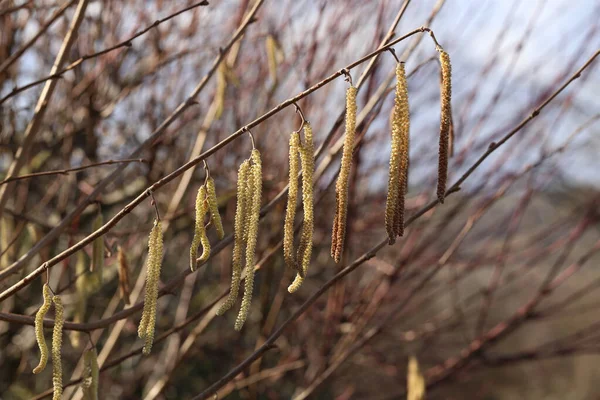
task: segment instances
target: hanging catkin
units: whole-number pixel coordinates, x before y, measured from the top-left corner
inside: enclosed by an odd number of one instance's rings
[[[144,356],[149,354],[153,343],[156,319],[158,291],[158,287],[160,276],[160,272],[163,253],[163,237],[161,223],[159,220],[155,220],[154,225],[149,237],[149,251],[147,261],[147,266],[146,287],[143,312],[138,331],[138,336],[145,340],[143,351]]]
[[[84,367],[81,384],[84,400],[98,400],[99,375],[99,367],[97,359],[97,353],[95,348],[92,348],[85,351],[83,355],[83,361]]]
[[[332,239],[331,255],[336,263],[340,261],[344,245],[346,224],[348,200],[348,189],[350,169],[352,163],[353,149],[355,138],[356,113],[357,109],[356,102],[357,88],[352,86],[347,89],[346,96],[346,116],[345,137],[340,172],[336,184],[336,209],[333,226]]]
[[[291,285],[287,288],[289,293],[295,292],[302,284],[306,275],[311,260],[313,241],[314,219],[313,188],[314,160],[314,149],[312,128],[307,121],[304,127],[304,144],[300,146],[300,155],[302,166],[302,194],[304,217],[300,242],[297,255],[297,263],[300,267],[301,272],[299,271]]]
[[[197,254],[198,247],[201,243],[203,251],[200,257],[200,262],[206,261],[210,255],[211,247],[207,235],[204,220],[209,207],[207,199],[207,192],[206,188],[203,184],[198,190],[195,205],[195,228],[194,235],[190,249],[190,270],[195,271],[198,265]]]
[[[440,125],[439,152],[438,177],[437,196],[440,203],[444,202],[445,197],[447,177],[450,133],[452,116],[451,105],[451,66],[449,54],[440,47],[438,47],[439,54],[439,59],[441,66],[441,76],[442,74],[440,93],[441,112]]]
[[[386,229],[389,239],[389,244],[394,244],[396,236],[402,236],[404,229],[404,207],[408,176],[409,136],[409,130],[410,126],[409,115],[408,93],[404,63],[398,63],[396,67],[396,76],[397,80],[391,126],[391,146],[388,191],[386,206]]]
[[[42,305],[36,314],[35,319],[35,330],[36,340],[41,354],[39,364],[33,369],[33,373],[37,374],[43,371],[47,363],[48,357],[48,350],[45,339],[43,329],[43,320],[45,315],[51,306],[52,302],[52,296],[50,288],[47,284],[43,284],[43,303]]]
[[[118,275],[119,279],[120,296],[123,300],[126,305],[130,305],[130,297],[129,299],[130,289],[129,270],[127,258],[125,253],[120,245],[117,248]]]
[[[412,355],[409,360],[408,366],[407,377],[407,400],[423,400],[425,397],[425,380],[419,369],[418,360]]]
[[[247,225],[246,266],[246,272],[244,293],[240,310],[235,323],[235,329],[240,331],[249,313],[252,297],[254,278],[255,255],[258,233],[262,192],[262,165],[260,153],[257,149],[253,149],[251,155],[252,165],[250,171],[249,183],[251,183],[251,188],[248,208]]]
[[[250,177],[250,161],[245,159],[240,166],[238,171],[237,192],[237,201],[234,225],[234,244],[232,260],[232,279],[230,292],[227,298],[217,311],[217,315],[222,315],[233,306],[238,296],[242,271],[242,252],[246,244],[247,230],[247,218],[249,202],[247,188]]]
[[[220,240],[224,238],[224,231],[221,218],[219,212],[218,208],[218,204],[215,185],[213,178],[209,176],[207,180],[206,186],[208,206],[209,208],[211,220],[217,234],[218,239]]]
[[[294,224],[298,193],[298,177],[300,166],[299,158],[300,146],[299,132],[292,132],[289,143],[289,182],[288,199],[285,217],[284,228],[283,250],[284,254],[284,259],[286,266],[300,272],[301,270],[297,265],[294,253]]]
[[[53,400],[60,400],[63,392],[62,379],[61,349],[62,347],[62,335],[64,320],[64,311],[62,302],[59,296],[55,295],[52,299],[54,304],[55,312],[55,317],[52,340],[52,354],[53,376]]]

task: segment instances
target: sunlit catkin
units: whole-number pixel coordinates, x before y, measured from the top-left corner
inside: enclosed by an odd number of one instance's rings
[[[206,261],[210,255],[211,247],[207,235],[204,220],[209,208],[207,197],[207,192],[206,188],[203,184],[198,190],[195,205],[195,226],[194,235],[190,249],[190,270],[195,271],[198,265],[197,254],[198,247],[201,243],[203,251],[200,257],[200,262]]]
[[[298,270],[294,252],[294,222],[295,218],[298,193],[298,176],[300,168],[299,156],[300,148],[300,142],[299,133],[293,132],[290,137],[289,146],[289,183],[288,198],[284,224],[284,233],[283,244],[284,260],[287,267]]]
[[[146,287],[143,312],[138,331],[138,336],[145,340],[143,351],[144,356],[149,354],[153,343],[156,319],[158,291],[158,286],[160,278],[160,272],[163,253],[163,238],[161,222],[155,219],[154,225],[149,237],[149,251],[147,261],[147,266]]]
[[[35,334],[39,349],[41,354],[39,364],[33,369],[33,373],[37,374],[43,371],[47,363],[48,357],[48,350],[45,339],[43,329],[43,320],[45,315],[51,306],[52,302],[52,296],[50,288],[47,284],[43,284],[43,303],[42,305],[36,314],[35,319]]]
[[[423,400],[425,397],[425,381],[419,369],[419,366],[417,360],[414,356],[411,356],[409,360],[408,366],[407,379],[407,400]]]
[[[442,75],[440,92],[441,112],[440,128],[439,149],[438,179],[437,194],[438,200],[443,204],[445,197],[448,165],[449,145],[449,140],[452,116],[451,105],[451,66],[449,54],[440,47],[437,48],[440,53],[439,58],[441,66],[441,75]]]
[[[62,347],[62,335],[64,320],[64,310],[61,299],[60,297],[55,295],[52,299],[54,304],[55,312],[55,317],[52,340],[52,354],[53,376],[53,400],[60,400],[63,392],[62,379],[61,349]]]
[[[336,209],[333,226],[332,239],[331,255],[336,263],[340,261],[344,246],[348,200],[348,191],[349,177],[352,161],[354,141],[355,141],[356,115],[357,108],[356,104],[357,88],[352,86],[347,89],[346,96],[346,116],[345,137],[342,156],[340,172],[336,184]]]
[[[237,198],[236,211],[234,225],[234,243],[232,261],[232,279],[230,291],[227,298],[217,311],[217,315],[222,315],[233,306],[238,296],[242,271],[242,261],[243,251],[246,242],[245,235],[248,205],[247,190],[248,181],[250,178],[250,161],[245,159],[240,166],[238,171],[237,192]]]
[[[248,219],[246,253],[246,273],[244,291],[241,307],[234,326],[236,330],[240,331],[247,318],[250,309],[253,291],[254,277],[255,255],[258,233],[262,192],[262,165],[260,153],[257,149],[253,149],[251,156],[252,165],[250,172],[250,179],[252,189],[249,200],[248,209]]]
[[[208,206],[209,208],[211,220],[217,234],[218,239],[220,240],[224,238],[224,231],[221,218],[219,212],[218,208],[218,204],[215,185],[213,178],[209,176],[206,185]]]
[[[98,400],[99,374],[99,367],[97,359],[97,353],[95,348],[92,348],[85,351],[83,355],[83,362],[84,366],[81,385],[83,394],[83,400]]]
[[[298,272],[294,280],[288,288],[288,292],[293,293],[301,286],[307,273],[311,261],[313,242],[314,219],[313,186],[314,164],[314,149],[312,128],[308,122],[304,125],[304,143],[300,148],[300,154],[302,166],[302,195],[304,218],[300,242],[297,255],[297,262],[300,266],[302,273]]]

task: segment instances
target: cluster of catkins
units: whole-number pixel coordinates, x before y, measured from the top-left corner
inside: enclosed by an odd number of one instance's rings
[[[55,316],[52,339],[52,346],[51,351],[53,370],[53,400],[60,400],[63,392],[62,381],[62,366],[61,361],[62,335],[64,320],[64,310],[61,299],[58,295],[53,295],[48,283],[43,285],[43,296],[44,302],[36,314],[35,319],[35,330],[36,338],[40,351],[41,355],[39,363],[33,370],[33,374],[39,374],[45,369],[48,359],[48,350],[45,339],[43,329],[43,321],[44,317],[49,310],[52,304],[54,304]]]

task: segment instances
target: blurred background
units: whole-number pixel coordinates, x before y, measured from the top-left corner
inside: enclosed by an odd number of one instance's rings
[[[437,48],[427,34],[415,34],[393,47],[407,69],[411,118],[410,171],[407,216],[419,215],[396,244],[385,247],[323,293],[291,324],[284,321],[337,273],[386,238],[384,221],[390,146],[390,113],[393,105],[395,60],[388,51],[349,70],[355,85],[359,82],[357,141],[350,181],[346,250],[339,266],[328,256],[335,203],[334,182],[339,170],[347,83],[341,76],[297,102],[313,127],[316,147],[324,146],[316,161],[314,250],[307,280],[293,296],[286,291],[294,272],[285,268],[280,246],[287,195],[289,135],[301,122],[291,105],[251,129],[263,159],[263,206],[270,204],[260,224],[254,301],[243,331],[232,329],[239,303],[223,317],[215,317],[214,303],[227,293],[231,277],[231,245],[221,246],[212,231],[213,254],[207,264],[188,275],[188,253],[194,229],[194,200],[206,173],[200,164],[152,193],[163,220],[165,251],[160,286],[168,289],[158,302],[156,342],[150,355],[141,357],[137,328],[141,312],[125,312],[143,299],[148,236],[155,214],[149,199],[144,200],[104,235],[104,268],[90,273],[92,244],[52,267],[49,284],[64,298],[66,319],[82,331],[66,330],[63,348],[64,384],[81,377],[81,353],[94,342],[101,366],[101,399],[187,399],[196,396],[258,349],[279,326],[287,326],[272,348],[219,389],[218,399],[404,399],[408,358],[415,356],[427,384],[427,399],[597,399],[600,340],[600,255],[600,163],[600,73],[597,59],[533,119],[494,151],[443,204],[423,210],[436,196],[440,80]],[[107,222],[147,187],[273,108],[378,48],[391,34],[396,37],[428,25],[452,59],[454,154],[449,163],[449,184],[455,183],[492,144],[501,140],[567,81],[600,47],[600,4],[593,1],[541,0],[297,1],[168,1],[0,0],[0,178],[120,161],[62,174],[39,175],[0,184],[0,290],[4,292],[44,262],[90,234],[99,211]],[[0,303],[0,398],[9,400],[51,396],[51,367],[38,376],[30,372],[40,359],[31,320],[41,304],[44,274]],[[216,187],[226,234],[232,234],[238,165],[250,155],[251,141],[244,134],[207,158]],[[50,74],[78,6],[87,5],[80,24],[54,79]],[[121,294],[117,254],[119,245],[129,264],[129,305]],[[43,117],[34,112],[48,82],[54,82]],[[83,398],[75,383],[65,389],[64,399]],[[207,80],[192,104],[186,102],[196,85]]]

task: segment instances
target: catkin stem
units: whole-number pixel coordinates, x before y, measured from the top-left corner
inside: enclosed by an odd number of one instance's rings
[[[45,339],[43,329],[43,320],[52,303],[52,296],[50,288],[47,284],[43,284],[43,303],[42,305],[36,314],[35,321],[35,334],[39,349],[41,354],[39,364],[33,369],[33,373],[37,374],[43,371],[46,366],[48,358],[48,350]]]
[[[252,182],[252,188],[249,207],[246,252],[246,272],[244,294],[240,310],[235,323],[235,329],[240,331],[247,318],[251,304],[253,289],[254,277],[255,255],[258,233],[262,192],[262,165],[260,153],[257,149],[253,149],[251,156],[252,164],[250,172],[250,182]]]
[[[440,126],[439,151],[438,177],[437,196],[440,203],[444,203],[446,189],[448,165],[450,129],[452,116],[451,105],[451,64],[449,54],[439,47],[438,49],[440,53],[439,58],[442,76],[440,94],[441,109]]]
[[[99,374],[99,367],[97,359],[97,353],[95,348],[85,350],[83,357],[84,369],[82,377],[82,384],[81,384],[84,400],[98,400]]]
[[[64,320],[64,309],[60,297],[55,295],[52,299],[54,304],[55,312],[55,319],[52,340],[52,354],[53,376],[53,400],[60,400],[63,392],[62,379],[62,366],[61,359],[62,335]]]
[[[249,204],[247,187],[250,176],[250,161],[246,160],[239,166],[237,188],[237,201],[234,225],[234,243],[232,261],[232,275],[231,288],[227,298],[217,311],[217,315],[222,315],[233,306],[238,296],[240,286],[242,270],[242,252],[246,242],[246,230],[247,212]]]
[[[352,162],[353,150],[355,138],[356,122],[356,114],[357,108],[356,104],[357,88],[351,85],[347,90],[346,95],[346,114],[345,137],[342,156],[340,172],[336,184],[336,210],[333,227],[331,255],[336,263],[340,261],[344,245],[347,213],[349,176]]]
[[[298,175],[300,167],[299,157],[300,143],[299,133],[293,132],[290,137],[289,148],[289,184],[288,197],[284,225],[284,234],[283,245],[284,259],[286,266],[295,270],[300,271],[294,255],[294,224],[298,193]]]

